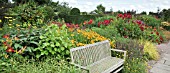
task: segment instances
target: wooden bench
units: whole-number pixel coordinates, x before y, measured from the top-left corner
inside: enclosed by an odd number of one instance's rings
[[[112,72],[116,73],[120,71],[123,67],[124,62],[126,57],[126,51],[116,49],[112,49],[110,48],[110,44],[108,40],[100,42],[99,42],[92,44],[91,44],[84,46],[74,48],[70,50],[72,63],[73,64],[76,66],[77,66],[83,70],[84,70],[89,73],[108,73]],[[124,53],[124,55],[123,59],[114,57],[111,56],[111,51],[122,52]]]

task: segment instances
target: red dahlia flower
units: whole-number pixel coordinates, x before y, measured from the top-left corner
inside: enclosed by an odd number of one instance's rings
[[[101,27],[99,26],[103,23],[102,22],[98,22],[98,27]]]
[[[159,32],[156,32],[157,35],[159,35]]]
[[[124,38],[128,38],[128,36],[124,36]]]
[[[93,22],[93,20],[91,18],[88,23],[88,24],[92,24]]]
[[[7,42],[6,41],[2,43],[5,44],[3,45],[7,46]]]
[[[8,37],[9,39],[9,35],[7,34],[2,37],[7,39]]]
[[[163,39],[161,35],[160,37],[160,41],[163,42]]]
[[[140,26],[141,31],[144,31],[144,26]]]
[[[10,53],[11,52],[15,52],[13,48],[12,47],[8,47],[6,51],[6,52]]]

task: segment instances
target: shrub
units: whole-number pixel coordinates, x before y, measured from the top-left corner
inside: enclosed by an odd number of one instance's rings
[[[17,58],[13,57],[14,58],[10,58],[8,62],[1,62],[2,61],[0,59],[1,65],[0,63],[0,68],[1,66],[0,71],[2,73],[19,73],[17,72],[22,73],[33,73],[31,72],[36,73],[57,73],[55,72],[60,73],[81,73],[80,69],[70,64],[66,61],[62,60],[58,62],[58,59],[54,57],[50,57],[46,59],[44,59],[41,61],[37,61],[34,59],[21,58]],[[6,64],[6,66],[3,65]]]
[[[142,15],[137,18],[138,19],[144,21],[144,23],[150,26],[155,27],[159,27],[161,24],[161,20],[155,17],[147,15]]]
[[[51,8],[53,7],[47,6],[43,9],[46,10],[47,14],[47,16],[45,17],[46,23],[48,20],[52,20],[55,15],[54,10]]]
[[[78,8],[74,8],[70,11],[70,15],[80,15],[80,10]]]
[[[36,6],[38,5],[34,3],[26,3],[28,4],[24,4],[17,6],[16,6],[13,8],[9,9],[9,10],[8,14],[16,16],[17,17],[13,17],[19,22],[17,23],[13,23],[16,24],[20,24],[20,26],[26,28],[31,26],[35,26],[40,27],[43,25],[45,25],[45,24],[49,19],[46,20],[46,18],[51,18],[51,16],[49,15],[53,14],[49,7],[43,6],[45,7],[40,6]],[[51,11],[50,14],[46,14],[50,12],[47,11]]]
[[[34,52],[36,52],[36,57],[39,58],[43,56],[56,55],[58,55],[56,56],[60,59],[66,58],[65,59],[69,58],[70,52],[69,50],[72,46],[72,44],[69,38],[67,38],[71,35],[68,34],[66,27],[65,29],[66,26],[62,26],[60,29],[57,25],[53,25],[49,26],[46,26],[48,27],[44,29],[45,31],[46,32],[38,37],[40,38],[38,48],[36,48],[35,47]]]
[[[69,16],[65,15],[61,15],[63,16],[59,16],[59,18],[64,18],[65,22],[68,23],[72,23],[79,24],[84,23],[82,22],[88,20],[92,19],[96,19],[97,17],[101,17],[103,15],[67,15]]]
[[[123,73],[147,73],[148,72],[147,69],[147,62],[142,60],[143,59],[137,58],[133,58],[131,59],[126,59],[123,70]]]
[[[139,44],[144,44],[144,50],[143,48],[144,53],[148,59],[158,60],[159,58],[160,57],[156,47],[156,45],[155,45],[151,42],[142,40],[138,41],[141,43]]]
[[[126,50],[127,52],[126,60],[124,65],[125,67],[123,69],[123,73],[146,73],[147,71],[147,65],[146,58],[144,58],[143,47],[143,45],[140,45],[138,42],[138,41],[130,39],[120,38],[116,38],[116,48]]]
[[[1,53],[5,53],[3,54],[6,55],[10,57],[11,56],[16,53],[21,55],[23,56],[30,57],[30,58],[35,56],[35,52],[34,54],[33,49],[38,47],[38,45],[39,37],[42,32],[41,31],[43,30],[39,29],[25,29],[27,30],[23,29],[20,30],[16,29],[18,30],[14,29],[16,30],[11,30],[2,34],[0,37],[4,37],[2,38],[0,38],[0,43],[2,43],[1,47],[2,49],[1,48]],[[10,51],[11,50],[13,51]]]
[[[119,34],[117,28],[113,25],[111,25],[104,28],[100,28],[94,27],[91,29],[96,32],[102,36],[107,37],[105,38],[114,39],[112,38],[117,37],[121,35]]]
[[[107,38],[104,38],[106,37],[100,35],[93,31],[89,30],[77,30],[77,32],[73,34],[72,35],[71,39],[73,40],[71,42],[76,46],[83,46],[87,44],[93,44],[93,43],[102,41],[107,40]],[[114,42],[116,41],[112,40],[112,42],[108,37],[109,42],[110,40],[110,44],[113,49],[115,46]]]

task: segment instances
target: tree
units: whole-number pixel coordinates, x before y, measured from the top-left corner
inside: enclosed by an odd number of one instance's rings
[[[70,15],[80,15],[80,10],[78,8],[74,8],[70,11]]]
[[[0,3],[9,3],[11,1],[7,0],[0,0]]]
[[[139,14],[143,15],[147,15],[148,14],[144,11]]]
[[[99,5],[98,5],[96,10],[93,10],[98,14],[103,14],[105,11],[105,7],[101,4]]]
[[[13,0],[14,3],[20,4],[24,4],[30,2],[35,2],[39,4],[40,5],[46,4],[49,5],[52,3],[52,0]]]

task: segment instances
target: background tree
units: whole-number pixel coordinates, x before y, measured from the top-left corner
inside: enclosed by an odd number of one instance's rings
[[[80,15],[80,10],[78,8],[74,8],[70,11],[70,15]]]
[[[148,14],[144,11],[139,14],[143,15],[147,15]]]
[[[166,21],[170,22],[170,8],[168,9],[164,9],[160,12],[161,16],[162,19]]]
[[[99,5],[98,5],[96,10],[93,10],[98,14],[103,14],[105,11],[105,7],[101,4]]]

